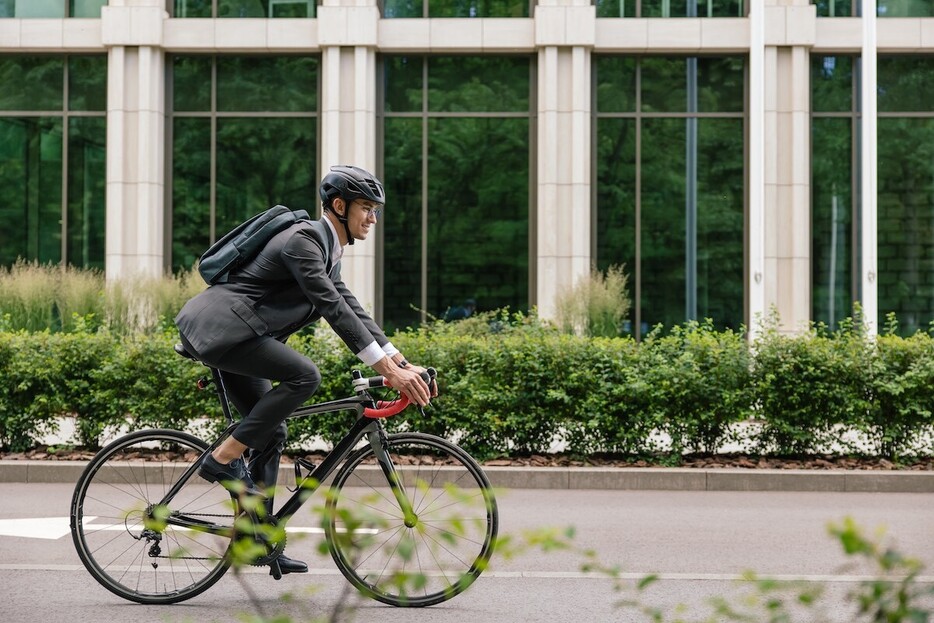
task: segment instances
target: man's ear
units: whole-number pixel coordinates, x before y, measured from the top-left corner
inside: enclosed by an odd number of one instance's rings
[[[337,215],[342,217],[346,216],[345,213],[345,204],[344,200],[340,197],[335,197],[332,201],[332,208]]]

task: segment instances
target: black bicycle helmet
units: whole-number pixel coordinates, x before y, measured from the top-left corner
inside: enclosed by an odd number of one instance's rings
[[[324,210],[332,211],[345,228],[349,244],[353,245],[354,239],[350,232],[346,212],[343,216],[334,212],[332,205],[333,199],[339,197],[343,199],[348,207],[354,199],[363,198],[381,204],[385,204],[385,195],[382,183],[372,174],[361,168],[349,165],[339,165],[330,167],[330,172],[323,178],[319,188],[319,192]]]

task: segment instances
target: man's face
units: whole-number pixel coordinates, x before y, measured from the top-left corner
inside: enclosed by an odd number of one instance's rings
[[[382,205],[365,199],[354,199],[349,206],[348,223],[349,229],[353,237],[358,240],[365,240],[370,232],[371,227],[375,225],[378,219]]]

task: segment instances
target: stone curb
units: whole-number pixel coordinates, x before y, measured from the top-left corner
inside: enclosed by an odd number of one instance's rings
[[[640,490],[687,491],[752,491],[934,493],[934,471],[816,470],[655,468],[572,467],[513,467],[485,466],[484,470],[495,487],[509,489]],[[76,483],[87,463],[78,461],[40,461],[0,460],[0,483]],[[295,479],[290,464],[280,470],[280,483],[290,483]]]

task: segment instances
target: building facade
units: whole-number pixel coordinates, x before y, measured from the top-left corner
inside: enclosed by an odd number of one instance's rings
[[[934,3],[913,0],[603,0],[321,0],[0,0],[0,265],[11,266],[18,258],[104,269],[109,279],[191,268],[202,250],[236,223],[276,202],[316,212],[316,184],[330,165],[353,163],[376,172],[386,184],[388,202],[376,237],[351,247],[343,265],[345,281],[389,328],[405,326],[473,298],[481,309],[530,309],[552,317],[558,296],[596,267],[624,266],[633,303],[628,331],[639,337],[654,326],[710,317],[716,326],[756,330],[774,308],[785,331],[798,331],[813,321],[833,325],[860,305],[874,331],[894,312],[902,333],[929,327],[934,307]]]

